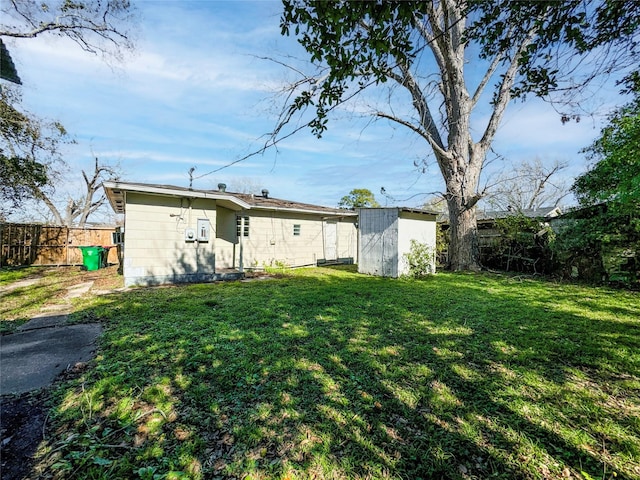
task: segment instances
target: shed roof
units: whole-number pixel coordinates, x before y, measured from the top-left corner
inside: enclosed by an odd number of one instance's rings
[[[195,189],[177,186],[139,183],[111,181],[102,183],[112,208],[117,213],[125,213],[126,206],[125,197],[125,192],[134,192],[152,194],[164,196],[211,199],[216,200],[217,204],[235,211],[246,210],[256,210],[279,211],[294,213],[318,214],[337,217],[344,216],[357,216],[356,212],[270,197],[268,195],[237,193],[218,190],[209,190]]]

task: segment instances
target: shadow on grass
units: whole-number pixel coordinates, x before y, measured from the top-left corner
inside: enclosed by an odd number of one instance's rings
[[[100,305],[77,314],[76,319],[101,320],[106,329],[95,365],[83,378],[60,389],[54,420],[58,429],[40,466],[67,478],[152,478],[156,475],[199,478],[235,477],[266,478],[585,478],[607,478],[614,470],[620,479],[640,476],[638,406],[640,326],[636,318],[610,315],[591,319],[573,299],[557,299],[567,288],[541,282],[514,283],[501,278],[473,275],[442,275],[420,282],[359,276],[343,269],[316,269],[283,279],[262,282],[200,285],[132,291],[103,298]]]

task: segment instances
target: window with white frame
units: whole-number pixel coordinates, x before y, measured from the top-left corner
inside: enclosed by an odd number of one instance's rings
[[[238,216],[237,219],[237,237],[244,236],[244,237],[248,237],[249,235],[250,217],[248,216]],[[244,230],[242,224],[244,219]]]

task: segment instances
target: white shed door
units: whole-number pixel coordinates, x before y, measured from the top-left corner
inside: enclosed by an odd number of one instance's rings
[[[337,222],[325,222],[324,235],[324,248],[325,260],[337,260]]]

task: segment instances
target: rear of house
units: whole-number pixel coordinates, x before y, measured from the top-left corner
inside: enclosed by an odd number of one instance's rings
[[[117,182],[105,182],[104,187],[114,211],[125,215],[122,268],[126,286],[186,282],[212,281],[250,269],[259,269],[272,265],[302,266],[335,261],[356,263],[357,249],[356,213],[320,206],[271,198],[265,189],[260,195],[229,193],[221,183],[218,190],[198,190],[172,186]]]

